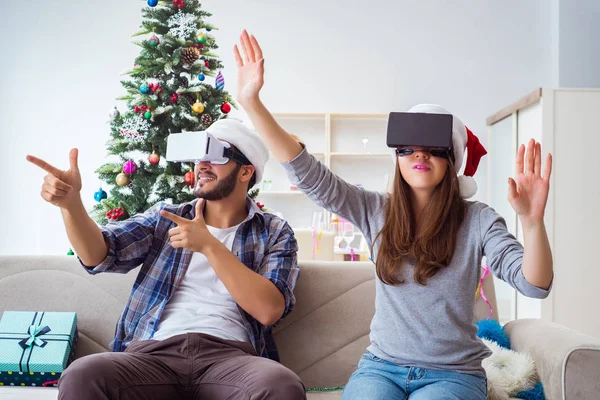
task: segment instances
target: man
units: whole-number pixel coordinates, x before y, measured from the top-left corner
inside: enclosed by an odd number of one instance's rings
[[[305,399],[305,390],[297,375],[277,362],[279,358],[270,327],[291,311],[295,302],[293,291],[299,272],[297,264],[297,244],[289,224],[273,215],[262,212],[246,194],[255,182],[260,182],[269,153],[259,136],[235,120],[218,120],[208,130],[214,137],[231,145],[237,155],[222,166],[201,160],[195,167],[196,182],[194,193],[198,199],[186,204],[172,205],[161,203],[124,221],[98,227],[85,211],[80,198],[81,180],[77,164],[77,148],[70,151],[70,170],[62,171],[31,155],[26,158],[48,172],[42,187],[42,198],[61,208],[70,241],[82,264],[90,274],[105,272],[126,273],[142,264],[128,302],[116,327],[116,336],[111,345],[113,352],[90,355],[77,360],[65,370],[59,383],[59,400],[78,399]]]

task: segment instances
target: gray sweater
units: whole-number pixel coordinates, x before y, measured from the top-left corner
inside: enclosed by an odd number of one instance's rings
[[[526,281],[522,272],[523,247],[507,229],[505,222],[491,207],[479,202],[467,202],[468,209],[466,217],[459,229],[455,252],[450,267],[442,269],[422,287],[412,280],[413,263],[405,261],[401,269],[401,276],[406,282],[397,286],[388,285],[377,279],[376,290],[376,310],[371,326],[369,351],[378,357],[403,366],[412,366],[429,369],[452,370],[469,374],[486,375],[480,361],[492,354],[476,335],[477,329],[473,322],[474,316],[475,293],[479,282],[482,259],[486,255],[488,265],[495,276],[505,281],[525,296],[544,299],[551,291],[539,288]],[[361,230],[369,246],[384,224],[384,204],[389,194],[364,190],[346,182],[334,174],[305,150],[293,160],[283,164],[291,181],[318,205],[348,220]],[[378,243],[375,243],[373,259],[377,257]]]

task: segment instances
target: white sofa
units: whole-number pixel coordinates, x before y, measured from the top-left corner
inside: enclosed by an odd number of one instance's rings
[[[367,262],[301,262],[301,275],[296,288],[297,305],[292,313],[274,330],[283,363],[299,374],[307,388],[330,388],[344,385],[355,368],[368,343],[369,325],[374,312],[375,276],[373,264]],[[113,336],[115,324],[128,297],[137,269],[126,275],[114,274],[89,275],[80,266],[75,257],[63,256],[0,256],[0,310],[47,311],[77,311],[80,338],[75,357],[105,351]],[[570,399],[600,399],[600,341],[564,327],[538,320],[521,320],[508,323],[506,327],[513,349],[530,353],[533,357],[549,400]],[[0,400],[17,399],[56,399],[56,388],[0,387]],[[308,392],[309,400],[340,399],[342,394],[338,392]],[[489,275],[483,287],[489,299],[495,305],[493,281]],[[478,319],[486,317],[488,312],[487,305],[479,300],[475,309]],[[494,319],[498,315],[494,308]]]

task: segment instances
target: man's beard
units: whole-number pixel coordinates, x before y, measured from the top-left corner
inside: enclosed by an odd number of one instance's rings
[[[198,198],[202,198],[209,201],[216,201],[221,200],[229,196],[234,190],[236,186],[237,182],[237,175],[241,167],[241,164],[237,164],[236,168],[226,177],[218,182],[215,188],[209,191],[203,191],[202,188],[195,188],[194,195]],[[216,177],[213,173],[212,175]]]

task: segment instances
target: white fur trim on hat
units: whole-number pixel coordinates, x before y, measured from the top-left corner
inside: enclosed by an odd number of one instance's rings
[[[262,139],[259,135],[241,122],[237,120],[227,118],[215,121],[206,131],[212,134],[218,139],[226,141],[233,145],[245,155],[255,168],[256,180],[257,184],[262,181],[265,165],[269,158],[269,152]]]
[[[460,194],[462,198],[467,199],[473,197],[477,193],[478,187],[476,180],[472,177],[463,175],[459,175],[458,178],[459,184]]]

